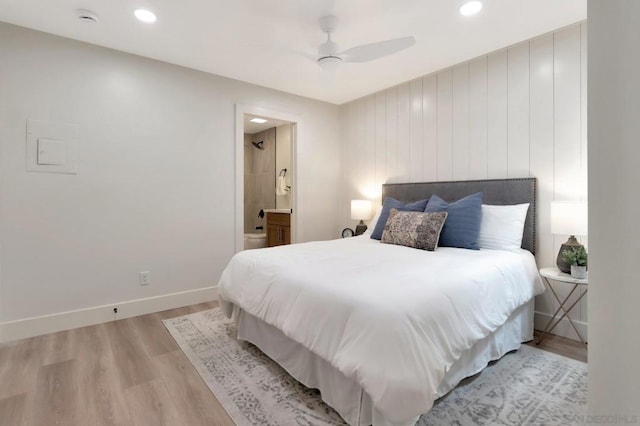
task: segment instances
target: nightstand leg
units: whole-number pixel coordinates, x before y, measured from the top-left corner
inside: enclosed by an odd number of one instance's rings
[[[556,322],[553,326],[552,329],[559,324],[562,319],[566,317],[570,324],[582,343],[586,348],[587,344],[582,337],[574,323],[568,314],[574,307],[584,296],[588,292],[586,290],[581,293],[579,297],[574,301],[568,309],[565,309],[563,305],[561,307],[564,313]]]
[[[559,304],[559,306],[553,314],[547,324],[542,334],[536,343],[537,346],[543,341],[547,334],[551,332],[559,322],[558,320],[552,327],[552,324],[560,311],[564,309],[564,304],[567,302],[578,286],[576,284],[573,288],[565,298],[562,302],[556,292],[550,284],[546,277],[543,277],[547,284],[547,286],[551,291],[556,300]]]
[[[555,311],[537,342],[536,345],[540,344],[549,333],[566,317],[574,331],[582,343],[586,348],[587,343],[585,342],[571,318],[570,319],[569,313],[575,306],[585,295],[587,291],[582,292],[578,298],[567,308],[565,308],[565,304],[578,287],[577,283],[562,302],[551,285],[548,285],[559,304],[559,308]],[[556,316],[561,309],[564,313],[561,317],[556,319]]]

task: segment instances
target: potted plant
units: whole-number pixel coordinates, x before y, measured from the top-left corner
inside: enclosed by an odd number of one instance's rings
[[[567,264],[571,265],[571,277],[578,279],[583,279],[587,278],[587,253],[583,245],[577,247],[573,247],[570,249],[564,250],[562,254],[562,258]]]

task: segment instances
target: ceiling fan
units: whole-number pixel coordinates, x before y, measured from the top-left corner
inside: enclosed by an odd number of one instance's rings
[[[398,38],[361,45],[339,52],[337,44],[331,39],[331,33],[336,29],[337,23],[337,17],[329,15],[319,18],[320,29],[327,34],[327,41],[320,45],[318,51],[317,63],[323,68],[332,67],[342,62],[350,62],[359,63],[372,61],[401,51],[413,45],[416,41],[413,36]]]

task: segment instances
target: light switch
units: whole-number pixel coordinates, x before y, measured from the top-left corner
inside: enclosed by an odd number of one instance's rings
[[[62,140],[38,138],[38,142],[37,165],[51,165],[64,166],[66,163],[67,152],[66,154],[66,143]]]

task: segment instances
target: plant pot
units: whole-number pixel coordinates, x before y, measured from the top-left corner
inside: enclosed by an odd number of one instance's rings
[[[587,277],[587,267],[585,266],[571,265],[571,274],[572,278],[579,279],[586,279]]]

